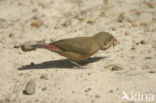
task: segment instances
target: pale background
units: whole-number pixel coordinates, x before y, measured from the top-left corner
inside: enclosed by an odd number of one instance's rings
[[[153,94],[156,96],[156,70],[156,0],[79,0],[0,0],[0,100],[6,103],[74,103],[133,103],[133,102],[122,100],[122,92],[124,91],[130,95],[131,91],[149,94]],[[47,42],[51,40],[57,40],[65,38],[80,36],[91,36],[102,31],[107,31],[116,37],[120,44],[105,51],[99,51],[92,57],[106,57],[102,59],[92,63],[85,65],[86,69],[71,69],[71,65],[69,65],[67,61],[63,60],[65,58],[49,51],[39,49],[34,51],[26,52],[22,51],[21,48],[15,48],[13,47],[28,41],[44,40]],[[23,91],[27,82],[32,79],[37,83],[36,92],[32,95],[27,95],[23,94]],[[104,67],[110,64],[117,65],[124,69],[117,71],[111,71],[110,68],[106,68]],[[30,25],[37,19],[42,20],[44,24],[37,28]],[[40,75],[44,73],[48,75],[48,80],[40,79]],[[27,70],[17,70],[27,65],[29,65]],[[33,69],[30,67],[31,62],[36,64]],[[140,103],[138,100],[134,103]],[[123,16],[119,15],[123,12]],[[143,40],[143,44],[139,42]],[[46,88],[46,91],[41,89]],[[148,102],[140,102],[144,103]]]

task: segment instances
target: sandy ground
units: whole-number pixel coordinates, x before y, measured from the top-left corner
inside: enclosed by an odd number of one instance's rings
[[[155,96],[155,100],[149,103],[156,103],[156,1],[152,0],[0,0],[0,103],[148,103],[151,95]],[[17,48],[15,47],[28,41],[32,41],[45,40],[46,42],[50,42],[50,40],[57,40],[65,38],[80,36],[91,36],[102,31],[108,31],[116,37],[120,44],[105,51],[99,51],[90,59],[82,62],[87,69],[82,69],[72,68],[73,66],[63,57],[49,51],[40,49],[28,52],[22,51],[21,48]],[[36,83],[36,89],[35,94],[31,95],[22,94],[26,84],[30,80],[34,80]],[[137,96],[133,101],[122,99],[124,91],[130,98],[133,91]],[[109,65],[118,65],[122,70],[111,70],[111,67],[106,67]],[[149,100],[139,100],[140,95],[147,94]],[[47,75],[46,79],[40,79],[43,74]]]

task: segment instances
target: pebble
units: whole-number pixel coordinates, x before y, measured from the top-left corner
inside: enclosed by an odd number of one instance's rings
[[[33,62],[31,62],[30,65],[33,66],[36,64]]]
[[[91,88],[87,88],[89,89],[84,90],[84,92],[87,92],[91,90]]]
[[[129,32],[125,32],[125,35],[129,36],[131,34]]]
[[[106,13],[104,11],[100,11],[102,12],[99,14],[99,16],[104,17],[106,16]]]
[[[65,28],[66,27],[72,24],[72,20],[67,20],[62,24]]]
[[[109,90],[110,93],[113,93],[113,90]]]
[[[38,10],[39,9],[36,8],[32,9],[32,12],[37,12]]]
[[[41,20],[37,20],[32,23],[31,24],[32,27],[37,27],[37,28],[43,25],[43,21]]]
[[[156,73],[156,71],[151,71],[153,70],[149,71],[149,73]]]
[[[144,58],[149,60],[153,58],[151,57],[147,56],[149,57],[146,57]]]
[[[142,12],[137,10],[133,11],[135,12],[135,14],[139,16],[142,15]]]
[[[152,23],[150,22],[142,22],[140,23],[142,27],[147,27]]]
[[[143,40],[141,40],[140,43],[141,44],[143,45],[147,43]]]
[[[155,7],[155,3],[151,1],[147,2],[146,3],[149,8],[154,8]]]
[[[111,70],[114,71],[118,70],[117,71],[124,69],[123,68],[116,65],[112,66]]]
[[[118,20],[119,22],[123,22],[126,18],[126,14],[127,13],[123,12],[119,14],[121,15],[118,16]]]
[[[100,98],[100,95],[95,95],[95,98]]]
[[[48,74],[44,73],[42,73],[40,77],[40,79],[43,79],[48,80]]]
[[[131,50],[136,50],[136,46],[134,45],[132,45]]]
[[[36,84],[34,80],[29,80],[31,81],[28,81],[25,87],[25,93],[29,95],[31,95],[35,93],[36,88]]]
[[[19,48],[23,45],[17,44],[13,46],[15,47],[13,48]]]
[[[112,30],[115,31],[117,30],[117,27],[112,27]]]
[[[9,36],[10,37],[14,37],[16,35],[14,33],[10,33]]]
[[[43,91],[47,90],[47,87],[43,87],[42,90]]]
[[[75,18],[82,21],[83,20],[85,19],[85,16],[81,14],[80,15],[76,15]]]
[[[132,22],[132,26],[135,27],[140,27],[142,25],[138,22]]]
[[[36,42],[34,41],[29,41],[24,43],[23,43],[21,47],[22,50],[25,51],[29,51],[34,50],[36,49],[31,46],[32,45],[36,44]]]
[[[87,22],[88,24],[95,23],[97,21],[94,19],[89,19]]]
[[[123,68],[121,64],[109,64],[105,66],[104,67],[104,68],[109,69],[112,71],[118,70],[116,71],[123,70]]]

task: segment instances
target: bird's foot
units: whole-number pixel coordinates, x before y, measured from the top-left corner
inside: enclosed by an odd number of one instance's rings
[[[75,68],[79,68],[84,69],[87,67],[82,66],[74,61],[72,60],[70,60],[68,61],[76,66]]]

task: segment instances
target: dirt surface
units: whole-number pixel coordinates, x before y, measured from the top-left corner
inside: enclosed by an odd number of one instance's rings
[[[76,103],[148,103],[151,95],[155,96],[153,103],[156,102],[156,0],[0,0],[0,103]],[[91,59],[80,62],[87,69],[81,69],[75,68],[63,57],[49,51],[40,49],[25,52],[19,47],[24,43],[30,41],[43,41],[48,42],[70,37],[85,36],[91,36],[101,31],[105,31],[110,33],[116,37],[119,43],[116,47],[112,47],[105,51],[99,51]],[[28,81],[34,80],[36,84],[35,93],[31,95],[27,95],[23,92]],[[131,100],[122,99],[123,95],[123,92],[127,93],[130,98],[133,91],[137,96],[136,100],[129,101]],[[143,101],[138,99],[141,94],[147,94],[147,102],[145,97]]]

